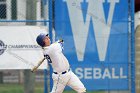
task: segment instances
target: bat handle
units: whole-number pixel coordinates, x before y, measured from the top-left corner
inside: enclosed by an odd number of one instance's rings
[[[38,67],[36,66],[30,71],[33,73],[37,70]]]
[[[32,73],[36,71],[37,71],[38,67],[42,64],[45,59],[45,56],[38,64],[36,67],[35,65],[33,69],[31,69],[31,71]]]

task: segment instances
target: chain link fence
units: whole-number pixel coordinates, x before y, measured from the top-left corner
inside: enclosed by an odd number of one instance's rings
[[[0,27],[3,26],[7,27],[12,26],[18,27],[19,26],[37,26],[44,29],[45,27],[47,33],[48,31],[48,15],[48,0],[0,0]],[[31,71],[29,70],[8,70],[4,69],[6,70],[0,70],[0,93],[2,93],[5,91],[9,92],[8,91],[8,89],[13,88],[13,89],[19,86],[21,89],[23,93],[23,91],[26,93],[32,92],[32,93],[36,92],[43,93],[44,91],[44,71],[42,70],[40,70],[35,73],[31,73]],[[29,86],[30,88],[30,90],[26,90],[28,89]],[[11,92],[12,93],[17,92],[15,91]],[[2,88],[1,86],[6,86]],[[13,30],[17,30],[15,29],[10,29]],[[11,86],[9,85],[12,84]],[[47,78],[49,78],[48,76]]]
[[[43,4],[46,2],[42,2],[46,0],[0,0],[0,17],[1,23],[0,21],[0,26],[11,26],[16,25],[14,26],[19,25],[17,26],[22,25],[20,26],[26,25],[30,25],[43,26],[47,19],[48,21],[48,7],[47,9],[48,3],[44,6]]]

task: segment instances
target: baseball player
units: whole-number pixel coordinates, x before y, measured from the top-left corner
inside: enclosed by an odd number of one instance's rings
[[[39,34],[36,39],[37,43],[43,48],[44,55],[48,62],[49,63],[50,63],[53,69],[52,77],[53,79],[53,85],[52,92],[50,93],[61,93],[63,92],[66,85],[70,86],[73,89],[79,93],[85,93],[86,91],[86,89],[83,84],[75,74],[70,70],[70,66],[68,61],[66,57],[64,56],[62,52],[63,48],[63,40],[60,40],[52,44],[50,43],[50,39],[48,35],[44,34]]]

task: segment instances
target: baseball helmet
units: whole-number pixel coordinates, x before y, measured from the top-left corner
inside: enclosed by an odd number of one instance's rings
[[[45,45],[44,41],[43,41],[46,36],[48,36],[48,33],[47,35],[43,33],[42,33],[38,35],[36,39],[36,41],[38,44],[39,45],[42,47],[46,46]]]

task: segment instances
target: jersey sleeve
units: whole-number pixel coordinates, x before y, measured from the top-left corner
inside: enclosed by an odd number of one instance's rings
[[[44,49],[43,53],[45,58],[46,58],[48,63],[52,63],[52,61],[50,57],[50,49],[48,48],[49,49]]]
[[[49,51],[48,50],[44,48],[43,51],[44,56],[45,55],[49,53]]]

